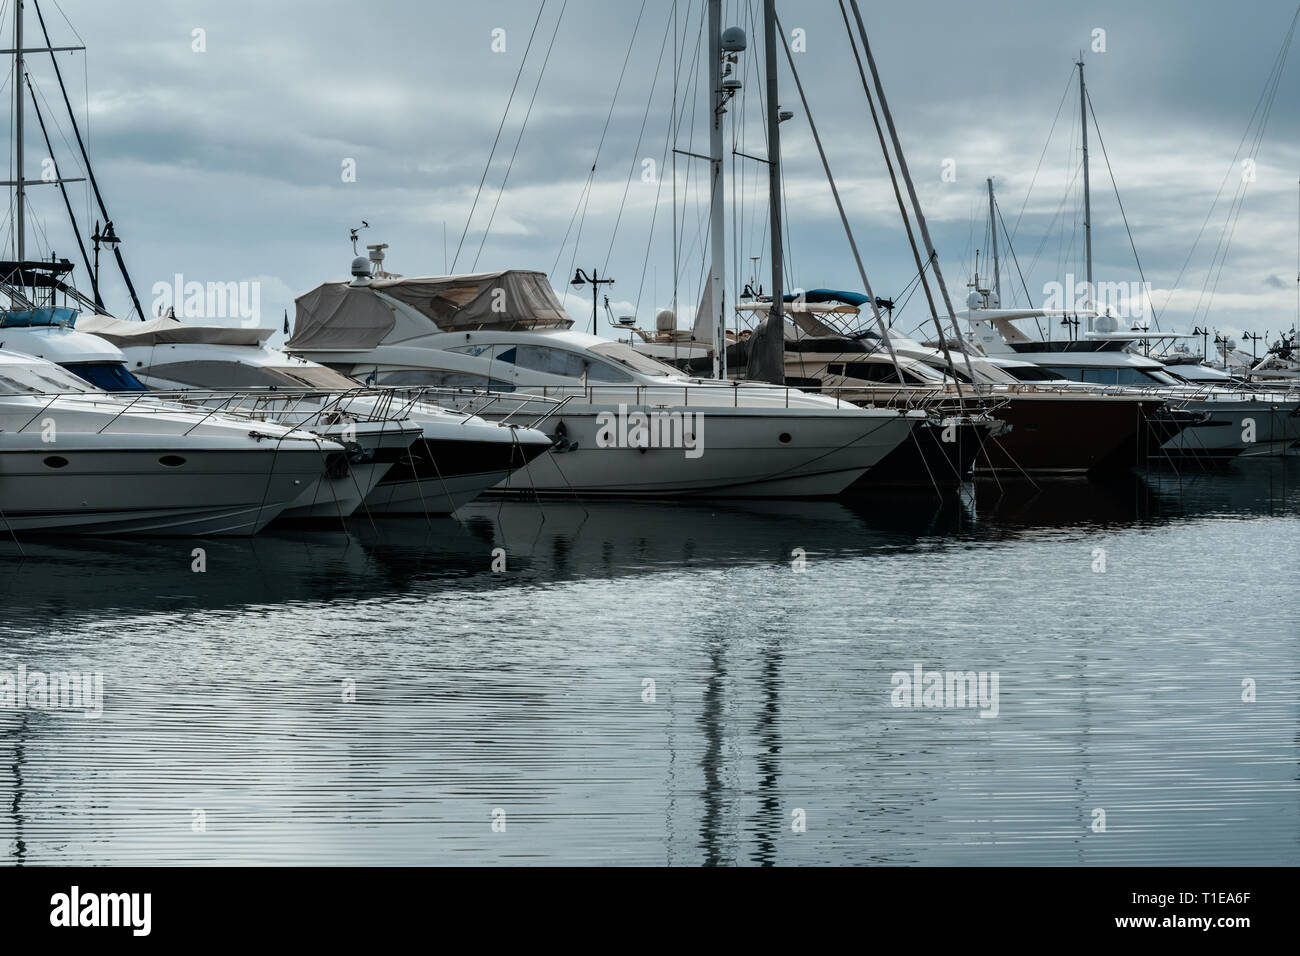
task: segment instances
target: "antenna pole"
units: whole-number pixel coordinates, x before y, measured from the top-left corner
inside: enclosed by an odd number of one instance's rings
[[[722,86],[721,0],[709,0],[709,39],[711,107],[710,128],[710,170],[711,174],[710,219],[711,260],[709,280],[710,290],[708,300],[713,312],[713,375],[716,380],[727,378],[726,356],[725,255],[725,225],[723,184],[723,131],[724,97]]]
[[[993,180],[991,176],[987,180],[988,187],[990,227],[992,232],[993,267],[994,275],[994,290],[1000,308],[1001,304],[999,256],[998,251],[997,228],[994,205]]]
[[[25,258],[25,189],[24,185],[23,94],[24,59],[23,54],[23,0],[15,0],[14,8],[15,66],[14,95],[16,191],[16,258],[21,263]]]
[[[771,234],[771,309],[767,320],[780,344],[780,352],[773,352],[780,355],[779,379],[784,380],[784,309],[781,195],[780,125],[778,95],[776,39],[776,17],[774,0],[764,0],[763,13],[764,21],[765,75],[766,82],[768,142],[769,196],[769,215]]]
[[[1093,320],[1092,311],[1094,307],[1093,268],[1091,236],[1091,219],[1088,151],[1086,101],[1086,88],[1084,78],[1084,66],[1082,52],[1080,52],[1080,59],[1077,63],[1079,74],[1081,113],[1084,204],[1085,253],[1086,261],[1087,329],[1093,331]]]

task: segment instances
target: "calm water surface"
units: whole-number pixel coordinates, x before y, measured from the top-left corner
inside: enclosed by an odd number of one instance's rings
[[[102,672],[104,713],[98,720],[40,709],[0,708],[0,847],[12,864],[402,863],[1300,864],[1300,607],[1300,459],[1241,464],[1215,476],[1151,475],[1106,485],[1070,481],[1035,492],[980,486],[954,498],[880,496],[851,502],[649,503],[477,502],[452,519],[350,521],[346,530],[275,529],[249,541],[32,541],[0,544],[0,670]],[[982,719],[979,709],[894,707],[892,674],[924,670],[998,672],[998,716]],[[206,548],[206,573],[191,571],[195,546]],[[504,549],[505,572],[491,570],[495,548]]]

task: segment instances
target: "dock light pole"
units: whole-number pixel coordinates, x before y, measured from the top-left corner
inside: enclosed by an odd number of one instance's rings
[[[1203,361],[1208,361],[1208,337],[1211,331],[1207,328],[1197,326],[1192,331],[1192,335],[1202,337],[1203,341]]]
[[[1256,360],[1256,343],[1263,337],[1258,334],[1247,332],[1243,333],[1243,338],[1251,341],[1252,351],[1252,367]]]
[[[1220,336],[1216,330],[1214,341],[1217,347],[1221,347],[1221,353],[1223,357],[1223,369],[1227,371],[1227,347],[1229,340],[1226,336]]]
[[[122,240],[115,234],[112,221],[108,220],[102,231],[98,221],[96,221],[95,231],[91,238],[94,244],[94,267],[92,281],[93,292],[96,309],[100,312],[104,312],[104,307],[100,292],[99,280],[100,276],[99,255],[101,245],[110,250],[114,249]]]
[[[1144,338],[1143,343],[1143,350],[1145,356],[1149,357],[1150,353],[1150,340]],[[1134,331],[1138,331],[1145,332],[1149,331],[1149,324],[1141,325],[1134,323],[1133,328]]]
[[[611,278],[600,278],[594,269],[590,276],[578,267],[571,282],[572,287],[580,287],[588,283],[592,285],[593,295],[592,320],[592,334],[597,335],[597,322],[599,291],[599,286],[603,284],[613,284],[615,280]]]

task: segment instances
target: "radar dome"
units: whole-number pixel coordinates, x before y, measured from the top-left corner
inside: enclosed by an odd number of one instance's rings
[[[1095,331],[1105,334],[1111,334],[1118,331],[1118,323],[1114,317],[1108,314],[1104,314],[1097,317],[1094,323],[1094,327]]]
[[[730,53],[740,52],[746,49],[747,41],[745,32],[737,27],[728,27],[721,33],[720,44],[723,51]]]

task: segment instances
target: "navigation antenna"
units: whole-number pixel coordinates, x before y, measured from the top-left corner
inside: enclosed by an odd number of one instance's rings
[[[362,220],[361,225],[350,229],[350,240],[352,244],[354,256],[357,255],[357,243],[359,240],[359,234],[360,230],[369,228],[368,222]]]

